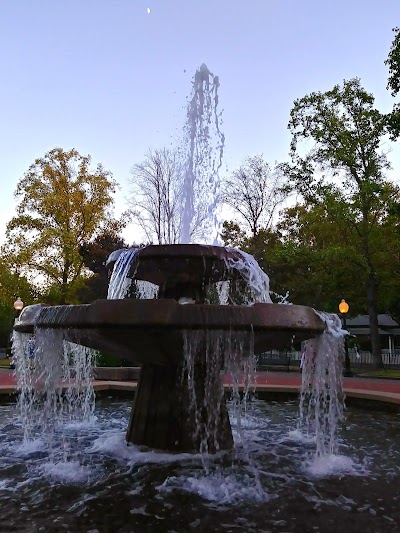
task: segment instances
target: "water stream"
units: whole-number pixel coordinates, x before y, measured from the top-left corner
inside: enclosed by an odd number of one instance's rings
[[[219,109],[219,78],[210,72],[206,65],[202,64],[194,76],[192,93],[187,106],[187,118],[184,130],[185,136],[183,155],[184,180],[183,185],[183,209],[181,235],[181,243],[200,242],[217,243],[219,239],[220,227],[218,219],[218,212],[220,189],[220,179],[219,172],[222,165],[225,137],[221,130],[221,113]]]

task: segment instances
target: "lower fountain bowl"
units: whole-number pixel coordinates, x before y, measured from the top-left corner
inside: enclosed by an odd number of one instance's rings
[[[82,305],[42,306],[40,310],[35,305],[35,313],[30,313],[28,306],[14,327],[17,332],[33,332],[34,327],[47,329],[63,328],[65,339],[141,364],[149,363],[163,365],[175,364],[182,359],[183,335],[187,330],[197,330],[207,335],[207,331],[236,332],[251,332],[248,338],[249,346],[254,343],[254,353],[262,353],[271,349],[286,349],[297,343],[321,334],[325,329],[325,324],[313,309],[305,306],[259,303],[249,306],[191,304],[183,305],[172,299],[144,300],[126,299],[122,300],[98,300],[91,304]]]

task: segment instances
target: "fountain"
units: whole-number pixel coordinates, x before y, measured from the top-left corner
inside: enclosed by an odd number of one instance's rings
[[[141,364],[141,373],[127,434],[127,442],[157,449],[180,452],[193,452],[205,449],[209,452],[232,448],[233,440],[224,398],[220,374],[233,358],[240,367],[254,355],[275,348],[283,349],[320,334],[325,330],[325,322],[310,308],[300,306],[272,304],[267,293],[257,296],[265,302],[234,305],[234,301],[251,288],[244,279],[249,275],[249,267],[242,252],[215,246],[195,245],[152,245],[141,249],[125,252],[130,258],[114,255],[108,264],[121,263],[125,266],[126,277],[134,282],[146,282],[157,287],[158,298],[146,299],[129,298],[101,300],[85,305],[36,307],[36,314],[26,307],[14,329],[21,332],[60,331],[64,340],[108,353]],[[224,283],[229,286],[225,304],[213,303],[218,297],[218,286]]]
[[[335,532],[340,521],[353,533],[363,530],[398,531],[398,477],[400,457],[395,445],[400,421],[385,413],[349,412],[341,429],[338,423],[343,417],[341,333],[338,319],[302,306],[275,304],[270,301],[268,279],[250,255],[218,246],[188,244],[203,234],[201,240],[215,243],[219,227],[215,216],[224,143],[217,110],[219,81],[203,64],[196,74],[187,113],[185,167],[182,177],[183,197],[179,245],[163,245],[115,251],[107,264],[112,271],[108,299],[85,305],[47,307],[40,305],[26,307],[15,326],[14,346],[20,391],[18,404],[3,405],[0,414],[2,453],[0,457],[0,496],[2,503],[2,528],[8,531],[161,531],[171,533],[208,530],[213,531]],[[299,407],[295,401],[265,402],[256,399],[247,402],[254,379],[255,355],[273,348],[284,349],[304,340],[306,354]],[[92,348],[135,362],[142,367],[133,407],[125,399],[99,397],[94,411]],[[228,399],[222,384],[225,374],[232,384]]]

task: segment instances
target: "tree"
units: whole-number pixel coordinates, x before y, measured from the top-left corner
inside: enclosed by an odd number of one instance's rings
[[[289,298],[292,303],[303,304],[331,312],[337,312],[338,304],[343,297],[350,302],[352,314],[363,313],[365,308],[365,287],[367,279],[358,247],[354,245],[353,228],[345,223],[348,217],[343,216],[350,207],[344,199],[340,191],[332,186],[326,188],[319,196],[311,201],[300,202],[284,211],[277,227],[281,237],[281,246],[273,251],[271,258],[272,270],[272,278],[277,291],[282,293],[289,292]]]
[[[230,247],[244,248],[246,240],[246,234],[235,221],[224,221],[222,227],[221,238],[225,246]]]
[[[391,48],[385,63],[389,68],[389,73],[387,89],[391,91],[392,96],[396,96],[400,91],[400,27],[396,27],[392,29],[395,32],[395,36],[392,42]],[[394,105],[393,111],[387,115],[388,126],[392,139],[397,139],[400,134],[400,105]]]
[[[7,346],[12,330],[12,327],[15,316],[15,312],[13,304],[17,297],[21,297],[25,305],[32,303],[34,300],[35,294],[28,281],[16,271],[13,271],[12,266],[8,264],[4,257],[0,257],[0,347]]]
[[[392,96],[396,96],[400,91],[400,28],[396,26],[393,30],[395,36],[392,42],[391,48],[389,52],[388,57],[385,62],[389,69],[389,74],[387,88],[389,90],[391,90]]]
[[[272,171],[269,165],[264,161],[262,156],[258,155],[246,159],[243,165],[225,180],[222,196],[222,200],[240,215],[246,226],[250,231],[252,237],[256,237],[261,227],[268,228],[270,226],[277,207],[282,203],[286,196],[286,191],[283,185],[283,174],[278,166]]]
[[[78,251],[110,225],[122,227],[123,223],[115,220],[112,215],[113,197],[117,185],[110,173],[99,164],[92,170],[90,156],[82,156],[74,149],[66,151],[60,148],[55,148],[33,163],[18,184],[15,195],[18,203],[16,213],[7,226],[5,252],[12,263],[31,276],[40,275],[40,279],[44,279],[48,286],[55,285],[58,292],[58,304],[72,303],[77,289],[82,282],[82,275],[84,271],[84,260]]]
[[[124,239],[119,236],[117,232],[110,229],[105,229],[101,234],[97,235],[93,241],[88,243],[80,248],[80,254],[82,257],[86,268],[90,270],[92,274],[85,279],[84,286],[78,290],[78,294],[79,300],[83,302],[91,302],[97,299],[102,299],[107,298],[108,291],[109,275],[106,265],[109,255],[114,251],[123,248],[127,248],[127,244],[125,243]]]
[[[143,162],[134,166],[132,170],[132,178],[130,182],[132,186],[131,197],[129,201],[133,218],[138,222],[149,242],[155,241],[159,244],[170,244],[180,242],[182,208],[182,188],[179,173],[179,165],[174,153],[165,148],[160,150],[149,150]]]
[[[399,194],[398,188],[386,182],[384,178],[384,171],[390,166],[380,148],[381,141],[386,132],[386,117],[373,107],[374,97],[362,88],[358,79],[352,79],[324,93],[315,92],[295,101],[288,127],[292,133],[291,152],[293,165],[288,171],[296,186],[309,202],[330,190],[324,189],[327,177],[324,172],[330,173],[338,185],[335,192],[340,195],[340,202],[334,202],[334,196],[330,195],[328,204],[331,208],[329,212],[333,222],[348,230],[349,241],[362,259],[358,264],[358,268],[366,278],[366,292],[371,334],[372,352],[376,366],[382,366],[377,315],[378,311],[378,292],[376,258],[380,244],[376,236],[377,229],[386,215],[390,204]],[[301,141],[306,141],[307,149],[312,141],[311,149],[302,156]]]

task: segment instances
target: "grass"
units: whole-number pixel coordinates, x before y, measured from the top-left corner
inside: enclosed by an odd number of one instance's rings
[[[0,359],[0,367],[4,367],[9,368],[10,360],[8,359]]]

